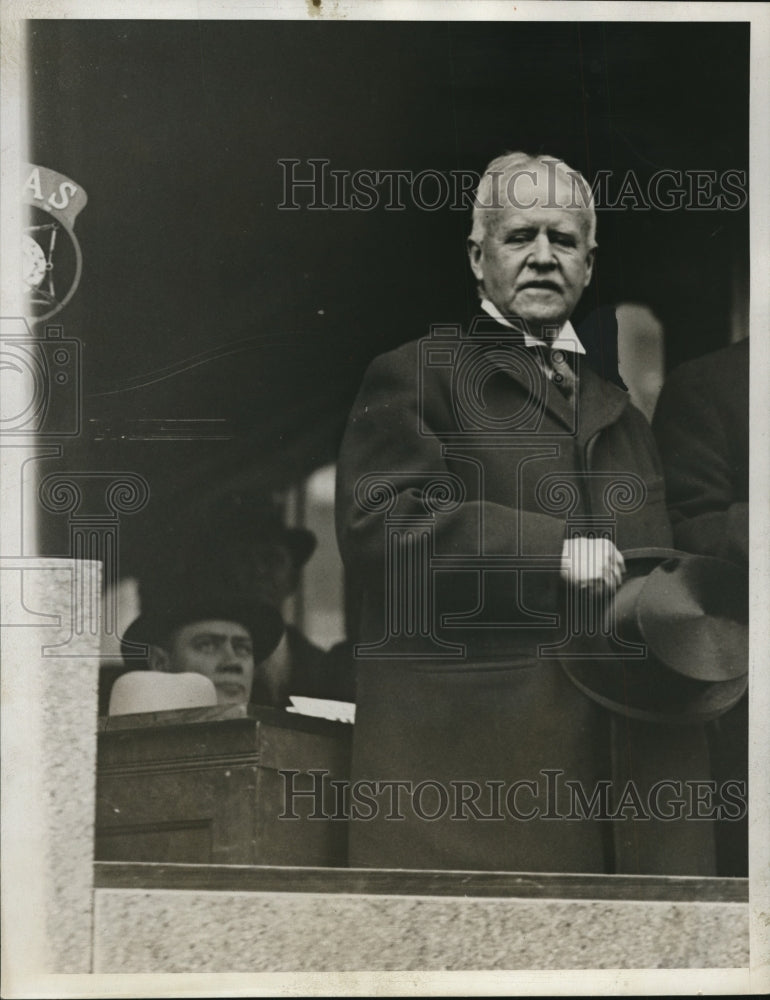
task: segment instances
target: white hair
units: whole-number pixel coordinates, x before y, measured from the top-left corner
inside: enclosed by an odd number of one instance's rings
[[[533,176],[527,169],[533,166],[546,167],[549,185],[551,177],[557,178],[565,184],[569,184],[571,191],[571,201],[570,206],[584,211],[587,221],[587,237],[589,248],[596,247],[596,211],[590,186],[581,173],[566,165],[564,161],[546,155],[535,156],[519,151],[504,154],[491,161],[487,166],[478,186],[474,199],[470,239],[478,243],[483,239],[488,221],[506,203],[499,198],[501,190],[506,193],[508,203],[513,203],[510,197],[518,175]],[[549,201],[555,191],[548,191]]]

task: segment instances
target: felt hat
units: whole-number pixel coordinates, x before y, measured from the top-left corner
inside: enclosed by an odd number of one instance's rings
[[[666,549],[639,549],[623,553],[628,576],[604,610],[603,640],[585,640],[581,657],[565,657],[561,662],[568,675],[585,693],[609,709],[634,718],[691,724],[711,720],[731,708],[745,692],[748,680],[748,583],[745,571],[733,562]]]
[[[209,598],[199,595],[193,596],[183,594],[170,598],[164,605],[156,604],[144,608],[139,617],[128,626],[121,640],[121,651],[126,664],[135,663],[137,647],[162,644],[173,631],[193,622],[208,620],[232,621],[242,625],[251,635],[255,665],[265,659],[278,645],[284,633],[284,622],[279,612],[267,604],[246,600],[240,595],[216,595]]]
[[[121,715],[213,706],[218,704],[216,688],[209,678],[195,672],[168,673],[141,670],[126,672],[115,681],[110,695],[108,715]]]

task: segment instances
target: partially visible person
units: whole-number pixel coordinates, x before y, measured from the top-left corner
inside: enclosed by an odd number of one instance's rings
[[[748,339],[680,365],[666,380],[655,412],[653,426],[664,467],[667,501],[677,547],[686,551],[733,561],[748,574],[749,542],[749,343]],[[735,780],[748,784],[748,699],[746,695],[733,709],[708,726],[716,781]],[[717,874],[725,876],[748,876],[748,817],[736,821],[717,824]]]
[[[749,377],[749,341],[745,340],[684,364],[669,375],[662,390],[654,416],[653,427],[664,468],[668,508],[673,527],[675,544],[685,551],[727,559],[748,566]]]
[[[353,669],[348,644],[340,643],[328,652],[313,642],[295,625],[289,621],[292,601],[300,588],[303,568],[316,550],[317,538],[309,529],[287,526],[276,508],[233,496],[227,502],[235,526],[230,535],[239,539],[244,550],[232,554],[231,563],[243,562],[246,573],[254,572],[253,585],[260,598],[280,611],[286,624],[284,634],[278,646],[260,666],[254,683],[261,688],[261,699],[267,703],[286,705],[290,694],[347,701],[354,701]]]

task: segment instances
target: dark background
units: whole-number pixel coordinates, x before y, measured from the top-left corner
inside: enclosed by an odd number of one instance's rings
[[[554,154],[585,173],[634,171],[643,183],[656,170],[748,169],[748,24],[534,23],[30,21],[30,161],[67,174],[86,189],[89,201],[75,225],[85,261],[80,289],[55,321],[83,344],[84,427],[80,437],[65,444],[63,458],[40,461],[42,474],[67,469],[130,470],[145,475],[153,493],[147,509],[121,524],[123,572],[162,534],[165,520],[195,498],[236,486],[280,490],[334,459],[346,416],[367,361],[388,347],[426,334],[432,322],[462,321],[475,297],[463,246],[469,227],[468,211],[281,211],[283,159],[327,157],[333,169],[481,170],[506,148]],[[648,305],[664,323],[668,367],[728,343],[735,285],[748,276],[748,211],[599,212],[597,272],[576,317],[601,304],[632,301]],[[136,420],[223,419],[228,441],[129,440],[144,433]],[[66,518],[42,520],[42,554],[67,554]]]

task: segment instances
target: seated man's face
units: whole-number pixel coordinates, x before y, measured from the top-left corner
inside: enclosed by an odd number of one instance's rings
[[[173,634],[166,650],[160,651],[166,654],[166,664],[155,667],[170,672],[196,672],[208,677],[215,685],[219,705],[248,702],[251,692],[254,670],[251,635],[243,626],[233,622],[218,620],[204,620],[183,626]]]
[[[294,566],[289,549],[279,542],[272,544],[263,543],[255,548],[253,555],[260,597],[279,611],[287,599],[297,588],[298,574]]]

